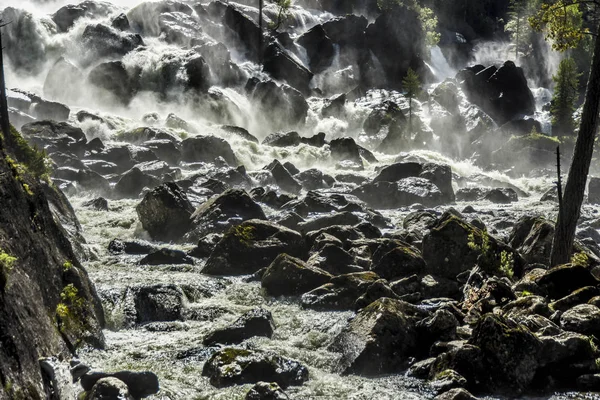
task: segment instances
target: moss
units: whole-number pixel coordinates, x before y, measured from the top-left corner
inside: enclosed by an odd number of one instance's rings
[[[218,356],[218,360],[220,364],[230,364],[238,360],[239,357],[247,357],[253,354],[252,352],[247,350],[234,348],[225,348],[219,352]]]
[[[84,298],[80,297],[77,289],[72,283],[64,287],[60,295],[61,301],[56,307],[56,317],[58,326],[60,332],[66,335],[73,335],[76,339],[75,348],[81,343],[81,339],[89,329],[86,319],[86,303]]]
[[[242,224],[234,227],[231,229],[231,233],[242,243],[247,244],[255,238],[255,227]]]
[[[17,258],[5,252],[4,250],[0,249],[0,289],[4,289],[8,280],[8,277],[13,268],[14,264],[17,260]]]
[[[557,146],[561,145],[561,141],[557,137],[549,136],[535,132],[530,133],[530,134],[522,136],[512,136],[509,140],[508,144],[509,148],[513,149],[518,150],[528,147],[550,151],[552,152],[555,151]]]
[[[73,266],[73,264],[69,261],[65,261],[62,266],[63,267],[63,271],[67,271],[71,269]]]
[[[574,254],[573,255],[571,259],[571,264],[575,266],[589,267],[589,259],[588,255],[584,252],[579,252]]]
[[[9,153],[13,155],[19,163],[20,163],[24,166],[26,171],[30,173],[37,178],[49,181],[51,170],[49,166],[50,164],[46,155],[45,151],[39,149],[35,146],[31,147],[17,130],[11,126],[10,134],[12,147],[7,149]]]

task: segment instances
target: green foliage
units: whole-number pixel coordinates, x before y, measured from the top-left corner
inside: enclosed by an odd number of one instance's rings
[[[254,236],[255,228],[251,226],[245,226],[239,225],[232,228],[232,233],[241,243],[246,244],[247,244],[254,239]]]
[[[65,261],[63,264],[63,271],[67,271],[71,269],[73,266],[73,264],[69,261]]]
[[[589,30],[583,26],[583,13],[581,9],[581,5],[578,1],[564,0],[559,0],[551,2],[545,0],[536,14],[529,18],[529,22],[533,28],[538,31],[545,31],[547,38],[552,40],[552,45],[555,50],[564,51],[568,49],[577,47]]]
[[[382,12],[388,11],[396,6],[401,6],[418,13],[427,45],[432,47],[437,45],[439,43],[441,36],[439,32],[437,32],[438,24],[438,19],[434,12],[431,8],[423,6],[416,0],[378,0],[377,2],[378,6]]]
[[[410,68],[409,68],[406,75],[402,80],[402,84],[405,91],[405,95],[410,99],[412,99],[420,95],[421,89],[421,84],[420,79],[417,73]]]
[[[476,251],[480,254],[477,261],[479,266],[484,270],[490,273],[497,273],[505,276],[512,280],[514,276],[514,258],[512,253],[504,250],[500,252],[499,257],[498,258],[492,248],[489,235],[487,231],[483,231],[480,237],[471,232],[468,236],[468,242],[467,244],[470,249]]]
[[[289,10],[291,6],[291,0],[274,0],[271,2],[276,5],[278,9],[278,13],[276,21],[269,24],[268,28],[273,31],[278,30],[284,22],[288,19],[290,14]]]
[[[8,277],[13,268],[14,264],[17,260],[17,258],[5,252],[4,250],[0,249],[0,289],[4,289],[8,280]]]
[[[572,58],[565,58],[560,63],[557,73],[553,79],[556,84],[550,110],[552,117],[552,121],[553,129],[556,135],[574,134],[575,124],[573,114],[576,109],[576,103],[578,98],[579,86],[579,78],[581,75],[577,70],[577,66],[575,62]]]
[[[571,264],[574,265],[586,267],[589,266],[589,259],[588,255],[584,252],[581,252],[574,254],[571,259]]]
[[[56,314],[59,330],[64,334],[68,334],[73,335],[78,338],[76,345],[81,341],[81,337],[89,330],[86,320],[86,303],[84,299],[80,297],[77,288],[76,289],[72,283],[63,288],[63,290],[60,295],[61,301],[56,308]]]
[[[532,36],[534,31],[528,21],[528,19],[534,15],[540,6],[540,0],[510,0],[509,11],[507,14],[508,19],[504,30],[510,34],[511,40],[515,42],[515,60],[518,60],[518,52],[528,53],[532,46]]]
[[[11,126],[10,135],[13,148],[7,149],[10,154],[14,155],[17,161],[25,166],[27,171],[37,178],[40,179],[49,180],[50,172],[49,162],[44,151],[39,149],[35,146],[31,147],[17,130]]]

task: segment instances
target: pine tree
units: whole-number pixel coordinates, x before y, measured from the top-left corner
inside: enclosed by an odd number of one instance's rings
[[[565,58],[560,62],[557,74],[552,78],[556,84],[552,101],[551,111],[552,119],[553,132],[556,136],[573,134],[575,126],[575,122],[573,118],[573,114],[578,96],[579,78],[581,74],[578,73],[575,61],[571,58]]]
[[[405,95],[409,100],[409,127],[412,132],[412,99],[420,95],[421,89],[421,83],[418,74],[409,68],[406,75],[402,81],[403,88],[405,91]]]

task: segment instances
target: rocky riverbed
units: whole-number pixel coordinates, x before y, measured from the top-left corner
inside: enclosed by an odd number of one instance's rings
[[[86,391],[92,400],[112,391],[125,398],[182,399],[468,399],[473,397],[593,398],[600,389],[600,289],[599,180],[592,178],[580,221],[572,263],[550,269],[548,261],[557,210],[554,151],[559,144],[567,166],[574,139],[548,136],[547,88],[532,89],[531,71],[503,58],[485,57],[485,65],[445,56],[460,49],[479,61],[474,41],[455,34],[456,39],[429,50],[415,13],[401,7],[380,15],[374,2],[356,2],[348,9],[333,1],[297,1],[280,31],[266,31],[262,66],[258,64],[256,9],[252,3],[171,1],[113,3],[87,0],[77,5],[9,1],[1,17],[15,22],[6,28],[10,114],[26,141],[45,150],[52,164],[50,180],[68,196],[73,208],[54,194],[49,198],[51,214],[62,224],[77,256],[88,271],[104,308],[105,348],[79,347],[71,372],[77,383],[56,378],[54,385],[70,388],[62,393]],[[423,95],[411,100],[399,88],[409,66],[425,81]],[[267,23],[275,21],[279,10],[271,3],[264,9]]]

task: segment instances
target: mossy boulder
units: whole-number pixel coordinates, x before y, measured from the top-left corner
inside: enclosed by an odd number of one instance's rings
[[[266,268],[281,254],[286,252],[292,256],[301,257],[305,255],[304,241],[301,235],[297,232],[271,222],[255,219],[251,219],[231,228],[217,244],[210,255],[203,269],[203,273],[215,275],[236,275],[251,274],[262,268]]]
[[[288,295],[286,296],[300,295],[326,283],[332,278],[332,275],[325,271],[315,267],[308,265],[301,260],[284,253],[278,256],[269,266],[262,276],[261,285],[269,295],[276,296]]]
[[[417,354],[418,336],[416,328],[417,321],[427,315],[427,312],[403,301],[387,298],[380,298],[360,311],[357,315],[334,340],[329,349],[343,354],[336,369],[343,374],[357,374],[367,376],[374,376],[387,373],[396,373],[406,368],[410,357]]]
[[[329,282],[310,291],[301,296],[302,306],[305,308],[319,310],[352,310],[357,299],[365,293],[369,287],[379,280],[379,276],[373,272],[369,271],[367,272],[359,272],[340,275],[332,278]]]
[[[261,352],[236,348],[223,348],[212,355],[203,368],[202,375],[209,377],[212,385],[218,387],[223,387],[248,383],[256,383],[262,381],[275,382],[283,388],[301,385],[309,379],[308,369],[299,362],[271,353]]]
[[[600,336],[600,308],[590,304],[580,304],[564,312],[560,318],[560,324],[563,329],[587,335],[591,335]]]
[[[509,241],[509,245],[520,252],[524,259],[529,263],[538,263],[548,265],[550,260],[550,254],[554,232],[554,224],[542,217],[530,216],[526,216],[519,219],[515,225],[510,235]]]
[[[559,299],[572,293],[576,290],[585,287],[598,285],[598,281],[588,268],[584,266],[575,264],[567,264],[557,266],[547,271],[537,279],[536,283],[540,288],[546,292],[551,299]]]
[[[273,333],[275,326],[272,315],[269,311],[262,308],[256,308],[245,313],[230,325],[213,331],[203,339],[203,343],[208,346],[218,344],[238,344],[251,337],[258,336],[271,337]]]
[[[281,388],[277,383],[273,382],[268,383],[266,382],[258,382],[248,391],[245,397],[245,400],[289,400],[289,398],[285,392]]]
[[[371,270],[383,278],[389,280],[406,277],[415,274],[422,274],[426,269],[426,264],[418,249],[408,244],[398,240],[386,241],[381,244],[374,253],[372,257],[372,263]]]

